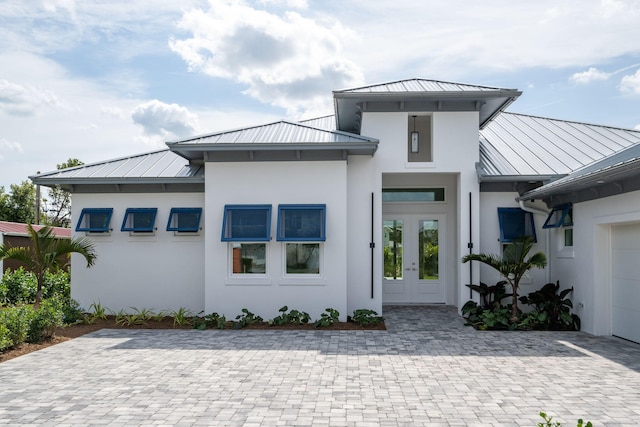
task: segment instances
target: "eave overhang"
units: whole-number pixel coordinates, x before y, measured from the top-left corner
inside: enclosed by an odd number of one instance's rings
[[[98,178],[92,177],[72,178],[46,177],[35,175],[29,177],[35,185],[41,185],[53,188],[59,188],[74,193],[128,193],[151,192],[204,192],[204,176],[192,177],[160,177],[146,178],[142,177],[128,178]]]
[[[505,109],[523,93],[514,89],[500,89],[493,91],[469,91],[453,92],[449,91],[437,92],[410,92],[370,93],[333,91],[337,129],[346,132],[360,134],[361,126],[361,116],[363,112],[446,112],[477,111],[479,115],[479,125],[481,129],[498,114]]]
[[[550,208],[568,202],[577,203],[628,192],[640,190],[640,158],[635,158],[626,162],[585,174],[573,174],[530,191],[517,198],[518,201],[543,200]]]
[[[191,161],[202,160],[206,162],[249,161],[293,161],[307,160],[311,161],[330,160],[346,160],[348,155],[366,155],[373,156],[378,147],[378,140],[371,140],[367,142],[335,143],[209,143],[187,144],[167,143],[170,149],[177,154]]]

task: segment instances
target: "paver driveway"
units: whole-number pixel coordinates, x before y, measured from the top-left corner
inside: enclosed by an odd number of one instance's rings
[[[598,425],[640,425],[640,345],[613,338],[600,338],[581,333],[557,332],[479,332],[465,326],[452,307],[385,308],[388,331],[287,331],[103,330],[0,364],[0,424],[23,425],[301,425],[359,426],[410,425],[536,426],[541,409],[570,426],[582,416]]]

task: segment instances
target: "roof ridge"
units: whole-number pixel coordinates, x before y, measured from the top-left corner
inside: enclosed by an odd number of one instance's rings
[[[503,111],[501,115],[505,114],[510,115],[522,116],[559,122],[570,123],[591,126],[632,132],[640,134],[640,130],[615,126],[606,125],[594,123],[584,122],[579,121],[575,120],[561,119],[522,113],[511,112]]]
[[[363,85],[363,86],[342,89],[333,91],[335,93],[354,91],[373,87],[378,86],[391,85],[403,83],[408,82],[426,82],[447,84],[482,88],[486,89],[499,90],[518,90],[516,89],[510,89],[493,86],[484,85],[467,83],[461,82],[456,82],[441,80],[434,79],[416,78],[408,78],[394,81]]]

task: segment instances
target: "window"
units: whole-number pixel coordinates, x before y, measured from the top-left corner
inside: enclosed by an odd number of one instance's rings
[[[121,231],[127,231],[137,233],[154,233],[155,220],[157,212],[157,208],[128,208],[125,213],[121,229]]]
[[[76,228],[76,231],[80,232],[101,233],[108,233],[110,224],[111,217],[113,212],[113,208],[83,208],[80,215]]]
[[[326,205],[279,205],[278,212],[277,241],[313,241],[317,242],[326,240],[325,230],[326,216]]]
[[[286,274],[320,274],[320,243],[286,243],[285,246]]]
[[[573,226],[572,215],[572,204],[562,205],[563,206],[554,207],[548,216],[542,228],[556,228],[569,226]]]
[[[202,211],[202,208],[171,208],[166,230],[168,231],[181,232],[198,232],[200,228],[200,223]]]
[[[519,208],[498,208],[498,214],[500,233],[500,242],[510,242],[517,237],[526,236],[531,236],[535,242],[536,241],[535,226],[532,213],[523,210]]]
[[[445,201],[445,188],[418,188],[416,189],[382,189],[382,201],[385,202],[441,202]]]
[[[553,228],[560,228],[562,232],[559,237],[559,248],[561,251],[566,249],[570,250],[573,246],[573,219],[572,204],[569,203],[555,207],[552,210],[549,214],[543,226],[544,229]]]
[[[241,241],[270,241],[271,212],[271,205],[225,205],[222,232],[222,241],[236,242]]]
[[[326,241],[326,205],[322,204],[315,205],[279,205],[278,212],[277,240],[287,242],[284,246],[285,274],[305,274],[316,275],[320,274],[321,252],[321,242]]]
[[[262,243],[248,243],[234,242],[230,244],[232,249],[232,274],[266,274],[266,244]]]

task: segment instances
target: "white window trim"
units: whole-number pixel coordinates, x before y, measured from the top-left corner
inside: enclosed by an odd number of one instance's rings
[[[565,240],[565,230],[570,229],[574,229],[574,226],[564,226],[556,228],[557,231],[556,236],[558,245],[558,249],[557,258],[574,258],[574,246],[565,246],[564,242]]]

